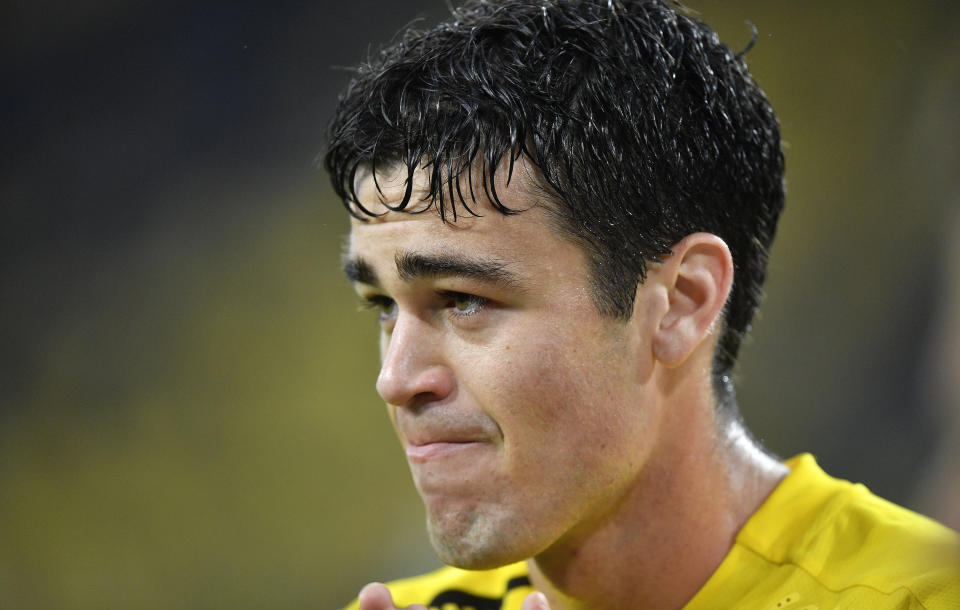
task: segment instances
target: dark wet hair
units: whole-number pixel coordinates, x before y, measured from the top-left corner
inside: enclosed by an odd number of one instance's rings
[[[631,317],[637,284],[645,279],[646,265],[670,253],[671,246],[690,233],[703,231],[719,235],[731,249],[736,274],[714,360],[714,381],[721,404],[733,403],[730,376],[740,345],[760,301],[770,247],[784,200],[779,126],[768,100],[749,74],[741,55],[731,51],[707,25],[687,15],[679,5],[657,0],[475,0],[453,11],[452,19],[424,32],[413,28],[361,67],[342,96],[330,129],[325,165],[350,214],[362,219],[371,214],[356,198],[355,183],[359,172],[406,170],[408,193],[395,209],[408,208],[414,173],[425,167],[431,179],[426,200],[447,220],[469,213],[480,189],[501,213],[515,213],[498,198],[493,178],[497,170],[512,174],[515,162],[524,155],[540,169],[543,190],[560,231],[583,247],[591,267],[594,302],[602,314],[624,319]]]

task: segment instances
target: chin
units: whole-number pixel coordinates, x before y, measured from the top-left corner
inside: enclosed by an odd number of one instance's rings
[[[492,569],[513,563],[528,558],[531,554],[527,554],[520,543],[524,542],[523,530],[510,527],[510,520],[494,519],[489,515],[479,511],[466,511],[461,513],[436,516],[428,513],[427,526],[430,541],[439,559],[446,564],[463,569],[477,570]]]

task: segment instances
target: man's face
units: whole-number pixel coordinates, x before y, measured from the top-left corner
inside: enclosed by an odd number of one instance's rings
[[[510,187],[497,186],[503,203],[521,213],[505,217],[482,201],[470,207],[483,217],[464,216],[444,225],[434,211],[418,214],[390,212],[379,218],[352,224],[346,269],[362,298],[380,309],[382,367],[377,384],[406,453],[415,484],[425,503],[431,540],[442,561],[465,568],[486,568],[530,557],[582,535],[603,519],[636,481],[655,436],[656,410],[645,407],[643,385],[649,373],[649,345],[637,316],[627,323],[599,315],[594,305],[583,251],[550,229],[544,208],[535,204],[524,181],[515,176]],[[377,195],[370,178],[360,184],[359,197],[368,209],[377,209]],[[402,197],[403,185],[377,176],[388,202],[395,203]]]

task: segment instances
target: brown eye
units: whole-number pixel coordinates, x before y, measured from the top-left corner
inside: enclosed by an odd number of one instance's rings
[[[475,315],[480,312],[487,303],[487,299],[474,295],[462,293],[452,293],[451,298],[452,306],[458,316],[466,316]]]
[[[364,303],[365,307],[377,310],[379,319],[381,322],[392,318],[396,313],[397,306],[395,301],[389,297],[379,296],[373,296],[365,299]]]
[[[380,313],[380,318],[383,319],[392,317],[395,315],[397,307],[396,302],[391,299],[388,299],[383,302],[379,303],[378,306]]]

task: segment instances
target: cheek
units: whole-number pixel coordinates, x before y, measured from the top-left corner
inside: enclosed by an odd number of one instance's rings
[[[610,453],[625,451],[636,441],[641,422],[631,400],[630,374],[624,367],[623,353],[616,358],[601,357],[593,353],[585,353],[584,342],[555,335],[548,340],[515,342],[526,347],[522,351],[509,347],[498,352],[505,356],[499,359],[498,374],[484,381],[485,397],[480,398],[481,405],[502,427],[507,455],[517,461],[516,467],[542,469],[552,464],[572,464],[593,467]]]

